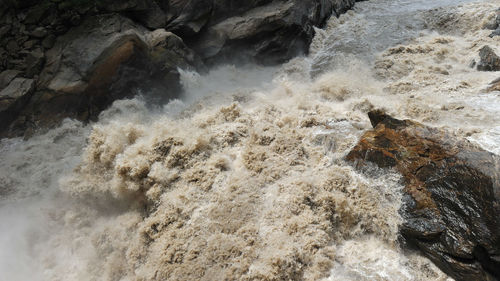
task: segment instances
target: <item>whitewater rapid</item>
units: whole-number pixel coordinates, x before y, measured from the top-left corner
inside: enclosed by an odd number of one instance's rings
[[[468,66],[486,43],[500,53],[498,38],[488,38],[489,31],[482,28],[500,6],[500,1],[373,0],[359,3],[353,11],[329,21],[325,29],[317,30],[309,56],[296,58],[279,67],[219,65],[204,76],[193,72],[181,72],[185,95],[161,107],[148,105],[141,97],[118,101],[101,115],[98,122],[87,125],[68,119],[59,127],[28,139],[3,139],[0,148],[0,280],[445,280],[450,279],[425,258],[400,248],[398,237],[402,186],[398,174],[374,168],[361,174],[342,160],[370,124],[365,113],[374,108],[382,108],[398,118],[409,118],[432,126],[443,127],[482,146],[493,153],[500,154],[500,93],[484,91],[489,82],[499,77],[498,73],[478,72]]]

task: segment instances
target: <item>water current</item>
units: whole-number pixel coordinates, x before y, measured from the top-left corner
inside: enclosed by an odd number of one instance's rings
[[[500,155],[500,92],[485,93],[488,83],[499,77],[496,72],[478,72],[469,66],[482,46],[489,45],[500,53],[499,37],[489,38],[482,26],[494,17],[500,1],[412,0],[372,0],[358,3],[353,11],[329,21],[324,29],[318,29],[308,56],[298,57],[278,67],[220,65],[204,75],[182,71],[183,97],[153,109],[139,96],[133,99],[117,101],[101,115],[98,122],[86,125],[74,120],[65,120],[61,126],[28,139],[3,139],[0,144],[0,280],[450,280],[438,268],[417,253],[401,249],[398,238],[402,183],[396,173],[374,168],[360,174],[342,159],[370,126],[366,113],[373,108],[382,108],[397,118],[409,118],[431,126],[442,127]]]

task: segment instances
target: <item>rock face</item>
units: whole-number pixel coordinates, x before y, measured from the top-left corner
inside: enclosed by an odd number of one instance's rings
[[[68,117],[86,120],[94,118],[114,100],[134,95],[138,92],[147,93],[156,100],[166,100],[179,94],[181,90],[178,68],[204,70],[205,64],[234,59],[270,64],[280,63],[298,54],[306,52],[314,34],[314,26],[320,26],[332,15],[339,15],[354,5],[355,0],[164,0],[128,0],[124,1],[102,0],[22,0],[1,0],[0,9],[0,92],[15,78],[33,79],[34,86],[23,105],[0,127],[0,136],[17,136],[40,128],[54,126],[63,118]]]
[[[314,35],[314,26],[322,25],[331,14],[341,13],[354,5],[354,1],[340,1],[336,3],[329,1],[297,1],[275,1],[268,4],[251,9],[243,13],[226,19],[209,26],[204,34],[195,40],[194,49],[198,51],[205,60],[224,59],[239,51],[244,53],[246,58],[252,58],[261,63],[273,64],[283,62],[300,53],[306,53]]]
[[[457,280],[498,280],[500,275],[500,160],[498,156],[476,147],[466,141],[456,140],[445,132],[408,120],[397,120],[379,111],[375,111],[368,113],[374,129],[365,133],[355,148],[345,158],[359,168],[371,163],[383,168],[394,168],[402,174],[405,182],[405,206],[400,210],[405,221],[399,230],[406,241],[418,248],[439,267],[445,272]]]
[[[484,46],[479,52],[480,60],[479,65],[478,63],[477,69],[481,71],[500,71],[500,57],[498,57],[492,49],[488,46]]]

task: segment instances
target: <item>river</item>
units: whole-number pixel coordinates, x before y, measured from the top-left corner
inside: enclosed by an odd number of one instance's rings
[[[182,71],[183,97],[163,105],[150,105],[141,97],[118,101],[101,114],[98,122],[86,125],[66,119],[60,127],[28,139],[2,139],[0,148],[0,280],[446,280],[450,279],[429,261],[417,253],[402,249],[398,237],[402,186],[398,174],[374,168],[362,174],[342,160],[370,125],[366,112],[379,107],[398,118],[409,118],[431,126],[442,127],[474,142],[493,153],[500,154],[500,93],[483,91],[499,73],[479,72],[468,66],[485,44],[498,49],[498,39],[490,38],[482,26],[500,5],[500,1],[371,0],[357,3],[354,10],[329,21],[324,29],[318,29],[309,54],[276,67],[221,65],[203,75],[193,72]]]

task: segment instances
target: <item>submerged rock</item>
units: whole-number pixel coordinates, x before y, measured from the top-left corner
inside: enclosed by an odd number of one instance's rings
[[[481,71],[500,71],[500,57],[498,57],[492,49],[488,46],[484,46],[479,52],[480,60],[479,64],[477,65],[477,69]]]
[[[365,133],[359,142],[345,158],[359,168],[371,163],[383,168],[393,168],[401,173],[405,181],[405,206],[400,210],[405,221],[400,230],[402,236],[411,244],[417,247],[442,270],[457,280],[497,280],[500,276],[500,158],[471,144],[465,140],[458,140],[441,130],[428,127],[413,121],[395,119],[379,111],[373,111],[368,113],[374,129]]]

